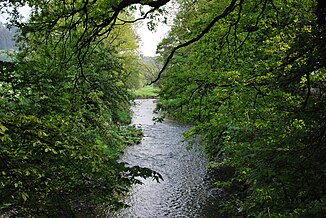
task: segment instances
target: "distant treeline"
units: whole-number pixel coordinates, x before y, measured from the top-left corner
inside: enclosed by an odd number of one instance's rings
[[[0,50],[9,50],[14,48],[15,44],[13,37],[16,33],[16,29],[17,28],[13,27],[10,29],[9,29],[5,26],[7,25],[0,22]]]

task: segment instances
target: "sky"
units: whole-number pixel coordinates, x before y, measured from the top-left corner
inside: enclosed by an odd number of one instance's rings
[[[139,51],[142,55],[147,56],[155,56],[156,52],[156,48],[158,44],[167,34],[171,28],[172,23],[175,16],[174,15],[178,9],[176,2],[173,0],[169,2],[162,8],[165,8],[169,13],[167,17],[166,15],[167,20],[167,24],[162,23],[162,22],[158,24],[154,31],[150,31],[147,27],[147,23],[150,19],[146,19],[136,24],[136,28],[135,28],[137,33],[140,37],[139,47]],[[147,6],[143,6],[143,10],[146,11],[150,9],[151,8]],[[139,13],[136,12],[135,15],[136,18],[139,17]],[[157,18],[163,18],[163,14]]]
[[[136,31],[140,38],[139,47],[139,51],[142,55],[147,56],[155,56],[156,52],[156,48],[158,44],[164,37],[168,32],[170,28],[167,24],[162,24],[157,27],[156,27],[155,31],[151,31],[145,26],[147,25],[143,23],[141,26],[136,29]]]
[[[20,14],[23,16],[23,20],[26,20],[29,15],[31,10],[30,11],[30,7],[26,6],[22,7],[20,7],[19,10]],[[5,14],[0,13],[0,22],[7,22],[6,20],[8,16]]]

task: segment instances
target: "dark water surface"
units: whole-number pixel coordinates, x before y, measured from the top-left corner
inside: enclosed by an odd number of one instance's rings
[[[150,179],[144,180],[144,184],[135,186],[126,200],[130,207],[119,212],[113,217],[120,218],[158,218],[165,217],[178,218],[176,217],[200,218],[219,217],[215,207],[211,202],[211,190],[205,180],[207,159],[199,149],[193,148],[189,149],[186,142],[181,142],[182,138],[182,134],[187,128],[170,121],[166,121],[162,123],[154,124],[152,120],[155,106],[155,100],[136,100],[137,105],[133,109],[134,113],[133,118],[133,124],[141,127],[144,132],[144,137],[141,144],[128,147],[125,151],[122,161],[129,163],[131,165],[137,165],[150,168],[158,172],[163,176],[164,180],[159,183]]]

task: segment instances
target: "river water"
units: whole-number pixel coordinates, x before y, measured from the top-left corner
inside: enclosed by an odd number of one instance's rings
[[[147,167],[158,172],[162,175],[164,180],[159,183],[150,179],[143,180],[143,185],[135,185],[125,201],[130,207],[124,209],[114,216],[117,218],[160,218],[166,217],[170,218],[185,217],[192,218],[219,217],[211,198],[211,189],[205,180],[207,160],[199,148],[189,148],[186,142],[182,142],[182,132],[188,128],[168,120],[161,123],[154,124],[152,120],[155,106],[155,100],[136,100],[136,105],[133,109],[133,124],[139,126],[143,129],[144,136],[141,144],[128,147],[125,151],[122,161],[132,165],[138,165],[143,167]]]

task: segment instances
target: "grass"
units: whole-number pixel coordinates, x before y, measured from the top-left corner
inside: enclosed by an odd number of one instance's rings
[[[158,94],[160,90],[161,89],[151,86],[146,86],[142,88],[134,91],[133,94],[136,96],[134,97],[140,99],[153,98],[157,98]]]

